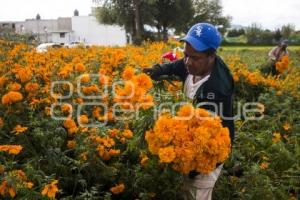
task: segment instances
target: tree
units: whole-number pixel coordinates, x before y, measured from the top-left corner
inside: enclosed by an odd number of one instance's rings
[[[190,0],[155,0],[153,1],[152,2],[152,14],[153,12],[152,19],[149,25],[156,27],[158,31],[158,38],[159,40],[163,39],[165,41],[169,40],[168,39],[168,30],[172,28],[174,28],[175,29],[177,33],[181,33],[186,30],[188,26],[188,21],[189,23],[192,19],[193,15],[193,10],[192,1]],[[161,34],[162,32],[162,36],[161,38]]]
[[[156,35],[156,39],[167,41],[168,37],[168,30],[173,29],[179,34],[187,31],[194,23],[203,22],[210,22],[216,25],[221,25],[223,30],[229,26],[230,17],[222,17],[222,7],[219,0],[126,0],[128,1],[120,0],[102,0],[102,7],[99,7],[96,12],[96,16],[100,22],[107,24],[118,24],[124,26],[126,30],[126,32],[131,34],[134,43],[138,44],[149,37],[149,31],[145,30],[145,25],[156,28],[157,33],[152,32],[151,35]]]
[[[237,37],[245,34],[245,30],[243,29],[233,29],[229,31],[228,30],[227,37]]]
[[[157,29],[157,39],[166,41],[168,37],[168,31],[170,28],[174,28],[178,31],[183,31],[186,27],[188,23],[193,17],[192,10],[192,0],[130,0],[126,1],[120,0],[105,0],[102,7],[98,8],[96,16],[102,23],[109,24],[115,24],[124,25],[127,32],[131,34],[133,38],[134,43],[140,43],[142,39],[147,39],[148,36],[145,29],[144,30],[144,25],[148,25]]]
[[[194,15],[193,19],[190,23],[190,26],[196,23],[203,22],[207,22],[215,25],[219,27],[219,31],[224,34],[226,30],[230,25],[231,17],[229,16],[223,16],[222,11],[222,6],[220,0],[193,0],[194,10]]]
[[[250,44],[259,44],[261,41],[261,36],[263,31],[261,25],[257,24],[258,23],[254,23],[248,28],[247,28],[246,32],[247,42]]]
[[[274,33],[274,39],[276,43],[278,43],[282,37],[281,30],[280,29],[276,29]]]
[[[286,24],[288,25],[283,25],[281,29],[281,33],[284,39],[285,37],[286,39],[290,37],[293,32],[295,32],[295,26],[292,24]]]

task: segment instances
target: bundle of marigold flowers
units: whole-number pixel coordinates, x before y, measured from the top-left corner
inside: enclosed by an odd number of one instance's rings
[[[283,56],[280,61],[276,62],[275,67],[276,65],[276,70],[281,73],[282,73],[288,68],[289,62],[289,57],[287,56]]]
[[[194,170],[203,173],[208,173],[214,170],[217,163],[225,162],[230,152],[231,146],[229,134],[229,130],[222,126],[220,117],[212,116],[212,114],[205,110],[200,108],[195,109],[192,105],[188,104],[181,107],[175,117],[168,113],[162,114],[155,123],[153,130],[147,131],[145,136],[150,152],[155,155],[158,155],[160,162],[172,164],[173,169],[182,173],[186,174]]]

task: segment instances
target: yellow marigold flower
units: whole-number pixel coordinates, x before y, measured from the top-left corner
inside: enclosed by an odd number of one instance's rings
[[[0,188],[0,193],[3,197],[4,196],[8,195],[13,198],[16,196],[16,193],[13,187],[11,186],[9,186],[8,182],[5,180],[1,183]]]
[[[67,147],[71,149],[74,149],[76,146],[76,141],[74,140],[69,140],[67,144]]]
[[[88,124],[89,120],[88,116],[86,115],[81,115],[79,119],[79,122],[82,124]]]
[[[27,188],[31,189],[34,185],[32,182],[27,182],[26,185]]]
[[[173,161],[176,157],[176,154],[173,147],[171,145],[170,147],[160,148],[158,154],[161,162],[169,163]]]
[[[146,155],[144,156],[143,156],[140,162],[141,166],[145,166],[146,164],[149,160],[148,156]]]
[[[125,188],[125,185],[122,183],[120,184],[110,188],[110,191],[114,194],[119,194],[123,192]]]
[[[83,74],[81,77],[80,81],[83,83],[87,83],[90,82],[90,78],[89,74]]]
[[[86,161],[87,159],[87,157],[88,153],[86,152],[84,152],[79,155],[79,156],[81,160]]]
[[[20,90],[22,86],[20,84],[16,83],[13,83],[9,85],[9,90],[12,91],[19,91]]]
[[[281,96],[282,95],[282,91],[277,91],[276,94],[276,96]]]
[[[273,135],[272,141],[275,143],[279,142],[281,139],[281,134],[278,132],[274,132]]]
[[[55,180],[53,181],[49,184],[45,185],[45,186],[41,193],[43,196],[47,196],[48,198],[53,199],[55,198],[57,191],[58,193],[58,188],[57,186],[58,182],[59,181]]]
[[[266,162],[262,162],[260,166],[261,169],[265,169],[268,168],[269,164]]]
[[[17,125],[11,133],[16,133],[14,134],[19,135],[19,134],[24,132],[29,128],[27,127],[22,127],[21,125]]]
[[[5,105],[10,105],[10,104],[18,102],[22,100],[23,99],[23,95],[21,93],[13,91],[11,91],[9,92],[2,97],[2,104]]]
[[[32,92],[36,92],[39,88],[39,84],[37,83],[27,83],[25,86],[25,91],[29,93]]]
[[[283,130],[289,131],[287,130],[291,129],[291,125],[287,122],[286,122],[283,127],[285,129]]]
[[[84,72],[86,69],[87,68],[83,65],[85,64],[79,63],[75,66],[75,70],[78,72]]]
[[[16,155],[20,153],[20,151],[24,148],[20,145],[0,145],[0,151],[6,151],[10,154]]]
[[[133,136],[133,134],[131,130],[127,129],[125,131],[124,129],[123,135],[122,133],[123,137],[124,137],[128,139],[132,138]]]
[[[49,107],[45,107],[44,112],[47,116],[50,116],[51,114],[51,108]]]

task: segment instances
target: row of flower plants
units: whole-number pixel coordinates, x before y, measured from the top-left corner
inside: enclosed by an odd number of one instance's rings
[[[184,178],[189,172],[195,170],[202,173],[207,173],[214,169],[216,163],[225,162],[223,173],[215,188],[214,199],[297,199],[299,195],[299,161],[300,155],[299,146],[300,98],[299,91],[300,69],[286,58],[277,65],[281,75],[273,77],[248,68],[253,63],[244,63],[238,55],[225,55],[224,59],[230,68],[236,82],[235,109],[238,113],[240,103],[259,102],[258,107],[259,113],[249,113],[254,116],[258,114],[264,116],[261,120],[249,120],[249,117],[241,116],[236,118],[236,141],[230,144],[228,129],[222,127],[220,119],[203,109],[193,107],[181,92],[182,83],[175,81],[163,81],[153,82],[146,74],[142,73],[142,69],[161,62],[161,55],[181,45],[177,42],[163,43],[145,43],[141,46],[76,48],[70,49],[51,49],[44,53],[36,53],[33,47],[13,42],[0,41],[0,194],[1,199],[169,199],[182,199],[182,186]]]

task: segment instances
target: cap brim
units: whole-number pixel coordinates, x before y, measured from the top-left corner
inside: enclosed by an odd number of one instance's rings
[[[189,36],[186,36],[183,38],[179,40],[182,41],[189,43],[196,51],[204,51],[210,48],[202,42],[198,40],[193,37]]]

